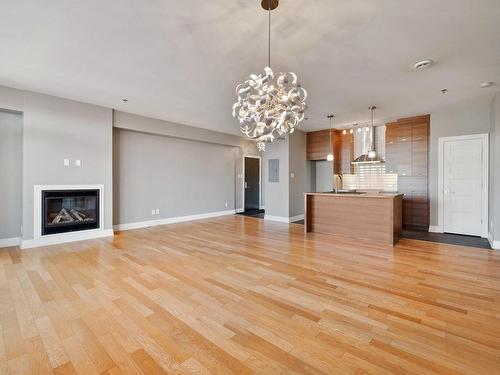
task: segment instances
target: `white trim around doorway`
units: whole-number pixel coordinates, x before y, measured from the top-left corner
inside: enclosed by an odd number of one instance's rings
[[[262,180],[262,158],[261,156],[249,155],[243,155],[242,182],[242,205],[241,212],[245,212],[245,158],[252,158],[259,159],[259,206],[262,210]]]
[[[488,238],[488,197],[489,175],[489,134],[473,134],[462,136],[442,137],[438,138],[438,225],[432,227],[432,232],[436,232],[443,233],[444,231],[444,147],[445,142],[449,141],[470,140],[482,140],[482,195],[481,199],[482,213],[482,226],[481,237]]]

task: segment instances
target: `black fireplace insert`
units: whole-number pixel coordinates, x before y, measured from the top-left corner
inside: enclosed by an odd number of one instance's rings
[[[83,230],[96,229],[100,227],[99,206],[99,189],[87,190],[46,190],[42,192],[42,235],[79,231]]]

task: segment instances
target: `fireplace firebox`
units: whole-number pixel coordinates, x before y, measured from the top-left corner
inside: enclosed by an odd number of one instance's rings
[[[100,227],[99,206],[99,190],[95,189],[87,190],[46,190],[42,191],[42,235],[79,231],[83,230],[96,229]]]

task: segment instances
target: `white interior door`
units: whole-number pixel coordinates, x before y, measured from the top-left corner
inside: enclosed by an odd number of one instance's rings
[[[443,231],[445,232],[481,236],[483,233],[483,189],[483,140],[479,138],[446,140],[443,149]]]

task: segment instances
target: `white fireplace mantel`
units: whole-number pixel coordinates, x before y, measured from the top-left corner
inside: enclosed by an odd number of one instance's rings
[[[63,243],[91,239],[99,238],[113,235],[113,229],[104,230],[104,185],[34,185],[34,231],[32,240],[23,240],[21,243],[21,248],[29,248]],[[72,232],[46,235],[42,235],[42,222],[41,218],[42,202],[42,192],[47,190],[99,190],[99,228]]]

